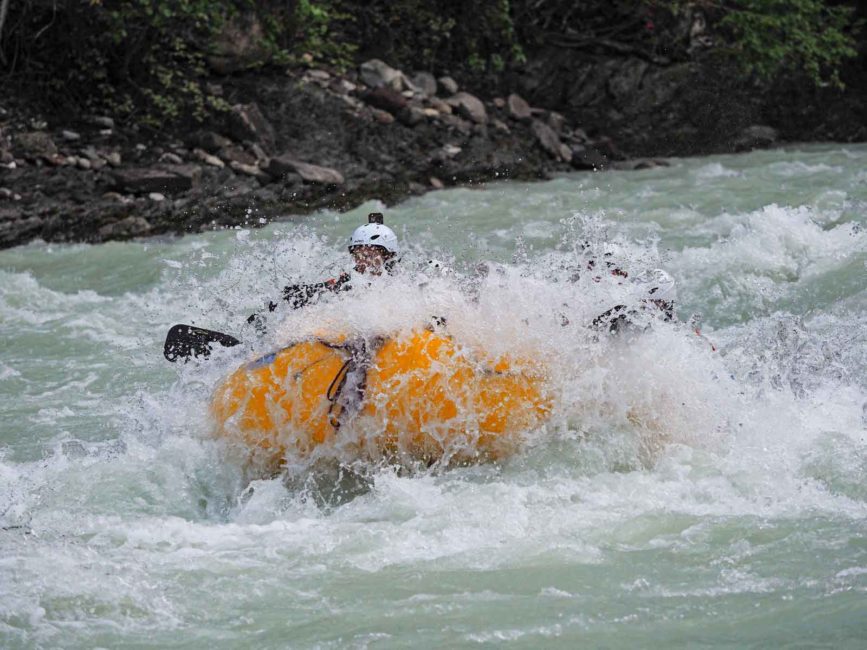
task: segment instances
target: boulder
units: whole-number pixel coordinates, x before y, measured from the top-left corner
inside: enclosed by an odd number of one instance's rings
[[[566,126],[566,122],[565,117],[561,114],[550,110],[547,115],[547,123],[557,134],[563,134]]]
[[[305,181],[310,183],[343,185],[344,177],[337,171],[333,169],[299,161],[290,154],[285,154],[271,159],[266,170],[271,176],[280,177],[292,172],[296,173]]]
[[[551,127],[544,123],[538,120],[534,120],[531,124],[531,131],[543,149],[555,158],[561,157],[561,151],[560,147],[561,143],[559,137]]]
[[[183,163],[182,158],[176,154],[170,152],[166,152],[161,155],[159,159],[160,162],[165,162],[179,165]]]
[[[229,164],[230,168],[238,173],[256,178],[265,183],[270,182],[271,176],[254,164],[246,164],[236,161],[231,161]]]
[[[424,110],[416,106],[408,106],[397,114],[397,119],[406,126],[415,126],[415,125],[425,121],[428,117]]]
[[[318,69],[311,69],[306,72],[304,76],[308,79],[313,81],[320,82],[324,83],[329,81],[331,77],[330,73],[324,70]]]
[[[456,81],[452,77],[448,76],[442,76],[437,80],[438,84],[447,95],[453,95],[458,92],[459,87]]]
[[[151,230],[151,225],[147,220],[139,216],[130,216],[117,222],[106,224],[99,229],[98,233],[99,239],[123,239],[143,235],[147,233]]]
[[[273,127],[264,115],[256,103],[252,102],[248,104],[238,104],[232,107],[229,117],[229,133],[238,140],[248,140],[260,143],[267,150],[273,150],[276,140],[276,135]]]
[[[572,148],[572,157],[570,162],[572,167],[579,170],[597,170],[606,168],[608,165],[608,158],[601,152],[593,146],[577,145]]]
[[[210,153],[214,153],[221,149],[231,146],[233,141],[213,131],[197,131],[189,138],[189,144],[204,150]]]
[[[41,131],[35,131],[17,134],[15,137],[15,147],[18,153],[26,157],[35,158],[53,155],[57,153],[57,148],[54,142],[48,133]]]
[[[509,115],[515,120],[524,122],[528,122],[532,119],[531,107],[523,98],[516,94],[513,93],[508,96],[506,102]]]
[[[194,157],[206,164],[214,167],[221,168],[225,167],[225,163],[218,157],[208,153],[202,149],[197,148],[192,151]]]
[[[398,92],[385,86],[381,86],[373,89],[362,96],[363,101],[376,108],[387,111],[393,115],[396,115],[406,107],[408,103],[406,98]]]
[[[642,158],[613,163],[612,166],[613,169],[625,171],[636,171],[670,166],[670,163],[664,159]]]
[[[372,88],[388,87],[396,91],[402,90],[404,86],[404,76],[402,72],[391,67],[379,59],[372,59],[361,64],[359,69],[360,77],[363,83]]]
[[[428,102],[429,106],[440,113],[447,114],[451,114],[453,111],[451,106],[446,102],[440,99],[435,97],[428,98]]]
[[[170,164],[161,166],[163,169],[184,178],[189,179],[190,185],[192,188],[197,186],[202,174],[202,169],[198,165],[192,164]]]
[[[121,154],[116,151],[105,154],[105,159],[110,166],[114,167],[119,167],[122,163]]]
[[[386,111],[375,108],[371,108],[371,114],[374,120],[379,123],[385,125],[391,124],[395,121],[395,117],[390,113]]]
[[[135,193],[145,194],[153,192],[174,193],[186,191],[192,188],[192,178],[188,176],[183,176],[168,169],[134,168],[128,168],[115,171],[114,176],[115,182],[118,188]]]
[[[434,76],[427,72],[417,72],[412,78],[412,83],[418,90],[422,94],[427,97],[432,97],[436,95],[437,91],[437,82]]]
[[[114,129],[115,125],[113,118],[106,116],[93,116],[88,119],[89,123],[95,126],[99,127],[103,129]]]
[[[256,157],[247,152],[240,147],[232,145],[220,149],[216,155],[226,163],[231,165],[232,162],[236,162],[243,165],[255,165],[257,161]]]
[[[759,148],[766,148],[776,143],[779,137],[777,130],[772,127],[763,125],[753,125],[743,130],[732,143],[736,151],[744,151]]]
[[[460,133],[467,136],[472,130],[472,124],[469,122],[456,115],[450,114],[443,114],[440,118],[443,124],[458,131]]]
[[[478,124],[485,124],[487,121],[487,113],[484,104],[475,96],[465,92],[459,92],[450,97],[447,102],[457,114]]]

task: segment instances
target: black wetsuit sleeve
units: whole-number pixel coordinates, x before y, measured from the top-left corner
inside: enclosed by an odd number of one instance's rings
[[[349,281],[350,275],[343,273],[336,279],[332,279],[324,282],[304,285],[300,284],[285,286],[283,292],[283,300],[289,303],[292,309],[298,309],[304,307],[325,292],[329,292],[334,293],[350,289]]]
[[[288,302],[292,310],[303,308],[322,294],[326,292],[332,292],[345,291],[351,288],[349,284],[350,276],[344,272],[338,278],[319,283],[287,285],[282,291],[282,300]],[[248,317],[247,322],[256,325],[259,330],[264,331],[264,323],[260,317],[262,312],[258,312]],[[279,304],[269,300],[267,306],[268,312],[274,312]]]

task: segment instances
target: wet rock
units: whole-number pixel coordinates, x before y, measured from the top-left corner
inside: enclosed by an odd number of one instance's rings
[[[121,154],[117,151],[105,153],[105,159],[107,163],[113,167],[119,167],[122,163]]]
[[[250,153],[254,156],[256,163],[260,164],[260,168],[261,167],[267,166],[261,163],[267,163],[269,157],[263,149],[256,143],[252,143],[250,146]]]
[[[151,225],[145,218],[138,216],[130,216],[117,222],[106,224],[99,229],[98,234],[101,239],[125,239],[146,234],[151,230]]]
[[[432,188],[437,190],[441,190],[445,188],[443,181],[436,177],[430,177],[429,182]]]
[[[182,158],[176,154],[170,152],[166,152],[161,155],[159,159],[160,162],[165,162],[179,165],[183,163]]]
[[[453,158],[462,152],[462,148],[456,145],[451,144],[447,144],[442,147],[442,152],[446,158]]]
[[[255,165],[257,161],[256,156],[250,154],[240,147],[232,145],[221,149],[217,152],[217,156],[226,163],[230,165],[234,162],[244,165]],[[263,157],[265,157],[263,151]]]
[[[33,239],[41,235],[44,227],[44,219],[34,216],[21,219],[18,218],[21,212],[20,208],[16,207],[5,210],[0,208],[0,248],[7,248]]]
[[[625,160],[626,157],[610,137],[601,137],[589,143],[601,153],[610,161]]]
[[[218,168],[225,168],[225,163],[220,158],[208,153],[202,149],[197,148],[192,151],[194,157],[206,164]]]
[[[510,128],[502,121],[498,119],[495,119],[491,122],[496,130],[501,131],[505,133],[510,133]]]
[[[559,158],[561,155],[561,142],[556,132],[548,125],[538,120],[534,120],[531,124],[531,131],[543,149],[554,157]]]
[[[773,128],[769,126],[759,125],[753,125],[743,130],[734,141],[733,145],[736,151],[743,151],[760,148],[766,148],[776,143],[779,137],[778,132]]]
[[[340,92],[346,94],[353,92],[357,89],[357,85],[354,83],[346,79],[340,79],[336,85],[336,89]]]
[[[117,192],[110,191],[103,194],[102,198],[106,200],[115,201],[123,204],[127,204],[132,202],[132,198],[128,196],[121,194]]]
[[[15,136],[15,142],[16,150],[22,155],[26,157],[34,158],[52,155],[57,153],[57,148],[54,142],[48,133],[41,131],[20,133]]]
[[[81,152],[87,159],[94,163],[103,161],[102,156],[98,153],[94,147],[90,146],[83,149]]]
[[[453,95],[458,92],[459,87],[456,81],[452,77],[448,76],[442,76],[437,80],[439,85],[445,94],[449,95]]]
[[[231,140],[213,131],[198,131],[190,137],[189,142],[192,146],[202,149],[210,153],[214,153],[224,148],[232,146]]]
[[[333,169],[299,161],[290,154],[285,154],[271,159],[266,171],[272,176],[279,178],[291,172],[297,173],[305,181],[310,183],[343,185],[344,177],[337,171]]]
[[[189,190],[192,186],[192,179],[187,176],[182,176],[167,169],[133,168],[115,170],[114,175],[116,185],[121,189],[136,193],[164,192],[171,194]]]
[[[506,105],[506,100],[501,97],[496,97],[492,99],[492,102],[495,107],[499,109],[503,109]]]
[[[548,112],[546,123],[559,135],[563,133],[566,127],[566,119],[562,114],[552,111]]]
[[[379,109],[373,108],[371,110],[371,114],[374,120],[379,123],[385,125],[391,124],[395,121],[395,117],[390,113],[386,111]]]
[[[523,122],[529,122],[532,117],[531,107],[524,99],[516,94],[514,93],[509,95],[506,101],[508,113],[512,119]]]
[[[198,165],[192,164],[173,164],[171,165],[164,165],[163,169],[167,171],[189,180],[191,188],[196,187],[202,175],[202,169]]]
[[[571,148],[565,143],[561,143],[559,149],[559,158],[563,161],[568,163],[571,162],[572,154]]]
[[[595,147],[582,145],[577,145],[572,148],[572,156],[570,162],[572,167],[579,170],[599,170],[608,167],[608,158],[597,149]]]
[[[432,119],[436,119],[440,117],[441,113],[433,108],[425,108],[421,110],[425,117]]]
[[[148,198],[153,201],[156,202],[161,202],[165,200],[166,196],[160,193],[154,192],[149,194],[148,193]]]
[[[477,97],[466,92],[460,92],[455,94],[446,101],[453,109],[457,114],[478,124],[485,124],[487,121],[487,113],[484,105]]]
[[[450,114],[443,114],[441,118],[442,123],[464,135],[468,135],[472,130],[472,124],[456,115]]]
[[[612,168],[617,170],[626,171],[633,171],[657,168],[670,166],[669,162],[663,159],[643,158],[634,159],[612,163]]]
[[[440,113],[445,114],[451,114],[453,111],[451,106],[445,101],[435,97],[430,97],[428,101],[429,106]]]
[[[359,71],[362,82],[374,89],[382,87],[386,87],[398,92],[403,89],[404,76],[400,71],[395,69],[378,59],[372,59],[361,64]]]
[[[231,161],[229,165],[231,169],[239,173],[256,178],[265,183],[269,182],[271,180],[271,176],[254,164],[246,164],[236,161]]]
[[[374,89],[362,95],[362,99],[369,105],[396,115],[408,105],[407,99],[397,92],[390,88],[382,86]]]
[[[78,157],[76,161],[76,166],[80,169],[84,170],[88,170],[92,169],[94,165],[92,161],[85,157]]]
[[[432,97],[436,95],[438,87],[437,86],[437,82],[434,76],[427,72],[417,72],[412,78],[412,84],[418,89],[420,93],[427,97]]]
[[[330,73],[324,70],[318,69],[312,69],[305,72],[305,77],[311,80],[319,82],[327,82],[331,77]]]
[[[114,120],[110,117],[106,116],[93,116],[88,119],[89,123],[95,126],[105,129],[115,129],[115,124]]]
[[[408,106],[397,115],[397,119],[406,126],[415,126],[415,125],[425,121],[428,117],[424,110],[416,106]]]
[[[257,142],[267,150],[273,150],[276,139],[274,128],[264,115],[259,107],[254,101],[248,104],[238,104],[232,107],[229,119],[229,133],[239,141],[248,140]]]
[[[70,142],[74,142],[80,140],[81,136],[76,132],[69,130],[63,130],[61,133],[61,137],[65,140]]]

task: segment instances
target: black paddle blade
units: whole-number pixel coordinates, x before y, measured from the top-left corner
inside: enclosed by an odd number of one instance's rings
[[[172,327],[167,335],[164,347],[164,357],[171,362],[192,357],[207,357],[211,354],[211,344],[218,343],[224,347],[230,347],[240,344],[239,340],[230,335],[187,325],[179,324]]]

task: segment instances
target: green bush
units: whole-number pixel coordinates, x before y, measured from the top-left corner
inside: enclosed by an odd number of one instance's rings
[[[839,71],[844,60],[857,56],[855,34],[860,27],[854,21],[854,6],[832,5],[821,0],[738,0],[727,4],[720,25],[731,33],[731,45],[746,69],[765,79],[770,79],[782,70],[802,70],[818,85],[831,85],[842,87]]]

